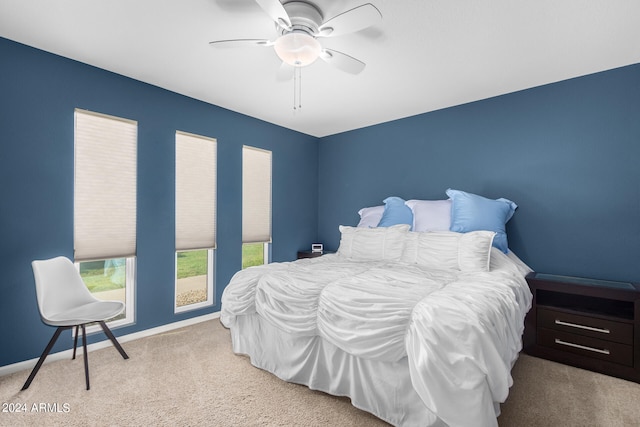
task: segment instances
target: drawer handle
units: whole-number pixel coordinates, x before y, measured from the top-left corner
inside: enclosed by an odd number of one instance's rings
[[[582,329],[597,332],[608,334],[610,333],[610,330],[608,329],[592,327],[589,326],[572,323],[566,322],[556,319],[555,320],[555,324],[565,326]]]
[[[600,349],[581,345],[564,341],[559,339],[555,339],[555,343],[558,344],[567,346],[581,349],[608,355],[611,353],[608,349]]]

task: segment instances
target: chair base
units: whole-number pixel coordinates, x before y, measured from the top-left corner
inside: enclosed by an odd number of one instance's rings
[[[78,332],[78,328],[82,328],[84,362],[86,386],[86,390],[90,390],[88,356],[87,348],[85,324],[79,324],[81,325],[63,326],[59,326],[45,348],[38,361],[21,390],[25,390],[29,387],[54,345],[60,335],[64,330],[76,327],[72,360],[75,359],[77,344]],[[103,331],[124,359],[128,359],[129,357],[119,343],[104,321],[98,321]]]

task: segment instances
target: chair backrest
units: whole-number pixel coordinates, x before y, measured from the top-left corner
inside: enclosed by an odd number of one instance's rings
[[[32,262],[32,266],[34,274],[39,312],[44,323],[49,323],[49,319],[57,314],[90,302],[96,301],[96,298],[88,290],[75,266],[68,258],[62,256],[46,260],[37,260]]]

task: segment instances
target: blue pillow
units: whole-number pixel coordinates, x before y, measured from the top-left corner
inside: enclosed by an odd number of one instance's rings
[[[452,199],[452,214],[450,231],[459,232],[467,232],[479,230],[487,230],[497,232],[492,245],[506,253],[509,251],[505,226],[513,215],[517,205],[512,201],[502,198],[495,200],[489,199],[473,194],[457,190],[449,189],[445,192]]]
[[[413,220],[413,212],[405,203],[403,199],[394,196],[386,198],[384,201],[385,206],[383,214],[377,226],[380,227],[387,227],[399,224],[409,224],[412,228]]]

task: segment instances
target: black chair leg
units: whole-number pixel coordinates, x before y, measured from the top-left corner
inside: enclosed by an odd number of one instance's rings
[[[66,327],[62,326],[57,328],[53,336],[44,350],[39,359],[37,363],[21,390],[26,390],[30,385],[37,373],[41,367],[44,361],[53,347],[58,338],[62,331],[70,327]]]
[[[81,325],[83,337],[83,343],[84,363],[85,373],[86,385],[86,389],[90,391],[89,375],[88,356],[87,347],[87,343],[85,325],[83,324]]]
[[[54,345],[63,330],[73,328],[73,326],[59,326],[56,330],[39,359],[36,365],[21,390],[25,390],[29,387]],[[90,390],[88,358],[86,333],[85,324],[80,325],[76,325],[74,341],[73,359],[75,359],[76,353],[79,328],[82,328],[83,342],[84,363],[86,384],[86,389]],[[100,324],[106,336],[107,336],[124,359],[128,359],[129,357],[115,337],[104,321],[99,321]]]
[[[119,343],[104,321],[100,321],[99,323],[101,326],[106,336],[108,337],[124,359],[128,359],[129,357]]]
[[[77,343],[78,339],[79,325],[76,325],[75,329],[74,346],[72,360],[75,360],[76,354]]]

